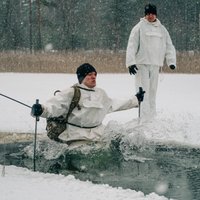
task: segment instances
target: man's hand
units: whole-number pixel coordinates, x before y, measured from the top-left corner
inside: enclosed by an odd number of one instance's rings
[[[140,103],[141,102],[142,102],[144,98],[144,95],[145,91],[141,88],[143,87],[139,87],[139,92],[135,95]]]
[[[169,66],[171,70],[174,70],[176,68],[175,65],[171,65]]]
[[[43,112],[43,109],[41,104],[34,104],[32,107],[31,111],[31,115],[35,117],[39,117]]]
[[[128,67],[130,75],[132,74],[135,75],[136,74],[138,69],[136,65],[132,65]]]

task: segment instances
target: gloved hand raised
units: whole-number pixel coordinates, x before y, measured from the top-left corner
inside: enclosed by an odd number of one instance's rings
[[[171,65],[169,66],[171,70],[174,70],[176,68],[175,65]]]
[[[142,102],[144,98],[144,94],[145,92],[142,87],[139,87],[139,92],[135,95],[140,103],[141,102]]]
[[[132,65],[128,67],[130,75],[132,74],[135,75],[136,74],[138,69],[136,65]]]
[[[43,109],[41,104],[34,104],[31,109],[31,115],[35,117],[39,117],[43,112]]]

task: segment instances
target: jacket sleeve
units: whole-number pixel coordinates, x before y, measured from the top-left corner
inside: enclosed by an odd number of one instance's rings
[[[112,99],[112,106],[110,108],[109,113],[118,111],[127,110],[133,108],[138,107],[138,101],[136,96],[135,96],[131,97],[132,98],[122,100],[121,98],[121,100],[117,99]]]
[[[43,113],[42,113],[41,117],[47,118],[52,117],[58,117],[62,115],[65,116],[67,115],[72,98],[74,93],[74,89],[72,88],[68,88],[70,89],[64,90],[60,92],[55,96],[50,99],[44,104],[42,104],[43,109]]]
[[[177,66],[176,65],[176,51],[174,45],[173,46],[172,41],[169,34],[167,30],[165,28],[166,34],[166,55],[165,53],[166,61],[168,66],[171,65]]]
[[[130,34],[127,47],[126,56],[126,67],[128,67],[132,65],[137,64],[136,61],[135,57],[139,49],[140,35],[139,31],[140,33],[139,25],[136,25],[132,30]]]

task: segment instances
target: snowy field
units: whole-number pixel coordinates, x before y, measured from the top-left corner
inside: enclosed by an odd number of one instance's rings
[[[114,128],[122,127],[127,133],[127,138],[129,142],[142,144],[142,142],[147,141],[158,143],[182,146],[196,147],[200,148],[200,108],[199,104],[200,100],[200,75],[166,74],[161,74],[159,84],[157,99],[157,116],[155,120],[137,128],[138,123],[137,119],[138,115],[138,109],[132,109],[128,111],[123,111],[107,115],[103,123],[106,125],[113,120]],[[44,174],[36,172],[32,172],[26,169],[10,166],[5,169],[5,176],[0,177],[0,195],[2,200],[16,200],[27,199],[31,200],[60,199],[77,200],[81,199],[94,200],[126,200],[144,200],[168,199],[153,193],[146,196],[141,192],[119,188],[113,188],[107,185],[96,185],[89,182],[84,182],[77,180],[71,176],[64,177],[60,175]],[[63,89],[72,85],[77,82],[76,76],[67,74],[30,74],[8,73],[0,73],[0,82],[1,88],[0,93],[21,101],[31,107],[38,98],[41,103],[44,102],[52,96],[54,91],[58,89]],[[9,133],[15,133],[15,139],[20,138],[20,133],[34,133],[35,121],[30,115],[30,108],[27,107],[0,96],[0,106],[1,110],[0,121],[0,134]],[[134,86],[134,77],[127,74],[98,74],[97,81],[97,86],[105,89],[109,96],[113,98],[125,98],[136,93]],[[38,124],[38,134],[45,135],[45,120],[41,118]],[[3,174],[3,165],[0,168]]]

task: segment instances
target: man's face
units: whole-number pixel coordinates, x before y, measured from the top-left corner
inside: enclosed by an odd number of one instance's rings
[[[156,15],[151,13],[148,14],[144,17],[150,22],[155,22],[156,20]]]
[[[96,76],[97,76],[96,72],[92,72],[88,74],[87,75],[83,80],[82,83],[88,87],[88,88],[92,88],[96,86]]]

